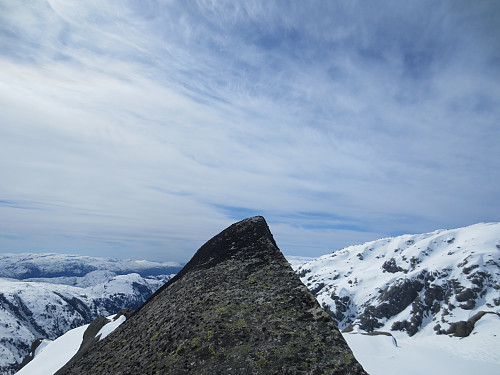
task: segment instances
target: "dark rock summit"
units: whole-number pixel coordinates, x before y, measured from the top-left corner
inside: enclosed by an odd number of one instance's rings
[[[287,374],[367,374],[355,358],[333,322],[292,270],[278,248],[263,217],[254,217],[234,224],[204,244],[180,273],[161,288],[133,315],[106,339],[95,344],[90,351],[59,373],[70,374]]]

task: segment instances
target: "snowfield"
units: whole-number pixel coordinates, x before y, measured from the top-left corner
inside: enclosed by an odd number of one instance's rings
[[[385,335],[369,336],[360,332],[342,333],[356,358],[370,375],[441,375],[445,374],[462,375],[498,375],[500,366],[500,317],[493,315],[487,315],[479,321],[471,335],[464,338],[450,337],[446,335],[437,336],[433,333],[421,332],[412,337],[402,334],[396,335],[397,346],[395,346],[393,338]]]

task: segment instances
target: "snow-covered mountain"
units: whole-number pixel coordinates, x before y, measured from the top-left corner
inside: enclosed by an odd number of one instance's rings
[[[494,335],[500,332],[500,223],[482,223],[453,230],[440,230],[430,233],[382,239],[350,247],[303,263],[291,262],[304,283],[345,333],[346,340],[352,345],[365,344],[370,340],[378,349],[384,346],[373,341],[389,340],[389,347],[395,347],[386,335],[392,335],[396,342],[402,342],[437,348],[444,345],[451,349],[449,353],[457,353],[458,338],[468,338],[460,343],[475,341],[471,335],[495,342]],[[469,352],[473,350],[479,357],[489,357],[488,361],[499,361],[494,353],[500,351],[499,341],[496,337],[496,343],[487,347],[462,344]],[[346,332],[355,334],[372,333],[359,341]],[[371,368],[361,361],[369,373]],[[379,349],[376,356],[383,358]],[[356,356],[358,351],[353,346],[353,350]],[[398,353],[402,353],[401,344]]]
[[[33,341],[39,338],[55,339],[71,329],[84,325],[99,317],[112,315],[124,308],[136,309],[153,293],[182,267],[175,263],[158,263],[143,261],[122,260],[54,254],[0,254],[0,373],[5,374],[13,373],[17,366],[28,353]]]

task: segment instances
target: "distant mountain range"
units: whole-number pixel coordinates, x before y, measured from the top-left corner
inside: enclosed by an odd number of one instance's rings
[[[28,353],[33,342],[39,338],[55,339],[69,330],[91,322],[98,317],[113,315],[123,308],[137,309],[144,301],[183,267],[178,263],[161,263],[57,254],[0,254],[0,373],[5,374],[14,373],[18,365]]]
[[[93,257],[67,254],[47,253],[36,254],[28,253],[14,254],[4,253],[0,253],[0,278],[12,278],[20,280],[39,278],[50,279],[55,282],[57,277],[82,277],[93,271],[109,271],[119,275],[124,275],[132,273],[136,273],[143,277],[154,276],[176,273],[182,268],[181,264],[174,262],[154,262],[143,260],[139,260]],[[61,284],[66,284],[65,280],[59,280]],[[42,280],[45,282],[50,280]]]

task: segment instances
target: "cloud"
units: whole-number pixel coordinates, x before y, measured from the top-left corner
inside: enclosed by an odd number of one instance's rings
[[[285,252],[317,255],[347,245],[392,234],[425,231],[498,219],[495,207],[499,204],[498,182],[500,97],[497,42],[499,27],[494,19],[500,8],[493,2],[417,2],[349,3],[295,2],[283,3],[215,1],[180,2],[172,1],[121,2],[49,0],[25,5],[2,3],[0,15],[0,146],[1,202],[16,202],[0,205],[0,216],[7,224],[0,231],[0,250],[57,250],[165,260],[185,260],[208,238],[242,216],[264,213]]]

